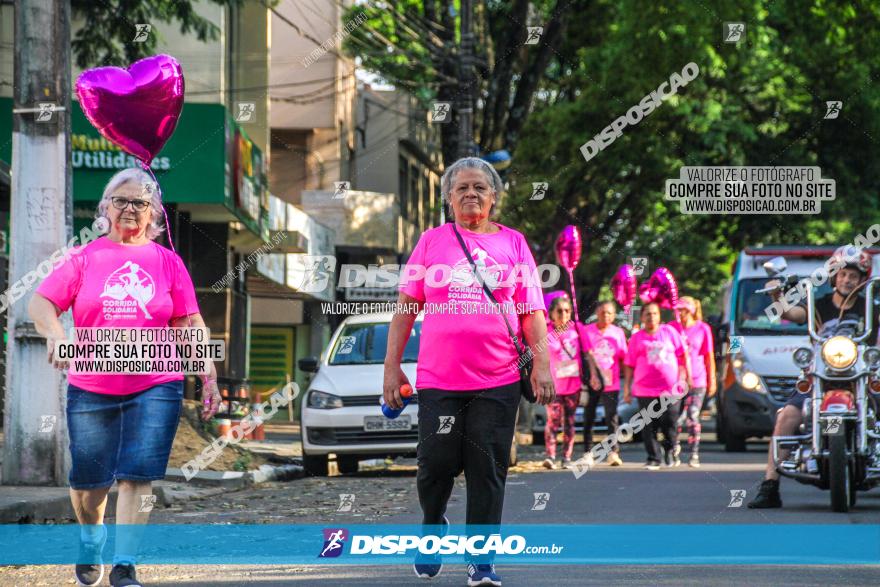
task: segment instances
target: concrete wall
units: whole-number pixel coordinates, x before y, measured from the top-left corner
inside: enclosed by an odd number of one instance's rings
[[[331,189],[335,181],[352,181],[353,171],[350,161],[353,155],[356,85],[354,63],[350,60],[339,57],[341,35],[346,23],[340,23],[341,9],[335,0],[313,0],[308,6],[288,0],[279,4],[271,20],[272,31],[270,80],[272,165],[269,181],[272,193],[290,203],[300,204],[302,190]],[[285,22],[285,18],[299,27],[300,31]]]
[[[334,198],[334,191],[308,190],[302,194],[304,212],[335,232],[335,246],[374,248],[394,251],[398,250],[398,238],[397,227],[399,211],[394,193],[380,193],[350,190],[341,198]]]

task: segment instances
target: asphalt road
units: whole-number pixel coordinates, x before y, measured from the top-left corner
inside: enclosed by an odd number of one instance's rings
[[[624,467],[599,466],[577,480],[570,471],[546,471],[539,467],[540,449],[521,446],[521,464],[509,473],[503,523],[540,524],[875,524],[880,523],[880,490],[860,494],[857,507],[848,514],[830,513],[828,492],[783,480],[783,510],[749,510],[744,506],[731,508],[731,490],[745,490],[748,502],[761,480],[766,443],[751,443],[749,453],[725,453],[709,433],[704,438],[701,469],[682,467],[651,472],[643,469],[644,452],[639,443],[623,447]],[[300,524],[419,523],[420,512],[415,491],[414,468],[411,460],[389,468],[359,472],[355,475],[303,479],[285,483],[276,483],[152,513],[152,523],[273,523]],[[537,565],[498,565],[505,585],[800,585],[880,585],[880,552],[877,566],[836,566],[698,565],[595,565],[585,566]],[[266,586],[303,585],[387,585],[428,584],[415,578],[410,566],[249,566],[166,565],[139,567],[140,578],[150,585],[218,586],[250,584]],[[0,568],[0,585],[52,585],[71,584],[69,566]],[[447,512],[453,524],[464,523],[464,479],[459,478]],[[448,565],[441,576],[429,583],[436,585],[466,585],[464,565]],[[688,536],[657,537],[669,540],[670,553],[688,548]],[[351,512],[338,512],[341,493],[354,493],[355,499]],[[544,510],[534,510],[535,493],[550,494]],[[601,543],[601,535],[584,539]]]

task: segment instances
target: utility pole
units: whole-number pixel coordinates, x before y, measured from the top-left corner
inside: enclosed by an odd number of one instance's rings
[[[474,40],[473,31],[473,0],[460,0],[460,27],[461,47],[459,55],[460,79],[460,88],[457,111],[459,124],[458,143],[458,156],[462,157],[474,155],[473,144],[473,115],[475,78],[473,63]]]
[[[45,339],[38,335],[26,311],[33,290],[44,274],[31,281],[35,269],[66,243],[71,232],[70,105],[71,70],[70,55],[70,0],[15,0],[12,166],[9,284],[14,284],[25,277],[28,293],[9,305],[6,392],[4,422],[5,438],[1,482],[13,485],[64,485],[69,467],[64,410],[66,377],[47,363]]]

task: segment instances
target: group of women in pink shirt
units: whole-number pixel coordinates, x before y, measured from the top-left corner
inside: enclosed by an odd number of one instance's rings
[[[557,435],[562,428],[561,466],[572,466],[575,438],[575,415],[578,405],[584,405],[584,454],[578,462],[580,466],[592,467],[597,464],[592,451],[593,441],[592,429],[598,404],[603,404],[609,434],[615,438],[605,460],[612,466],[622,465],[617,434],[619,426],[618,400],[628,403],[635,397],[640,409],[653,416],[658,412],[656,400],[663,396],[672,396],[673,400],[657,417],[646,417],[642,435],[647,455],[645,467],[652,470],[680,465],[682,449],[678,439],[680,429],[687,427],[688,465],[699,468],[700,413],[707,394],[711,397],[715,392],[715,373],[714,350],[711,329],[703,320],[699,301],[689,297],[682,297],[676,306],[678,319],[667,323],[661,322],[660,306],[652,303],[641,307],[640,326],[634,329],[628,341],[625,330],[615,324],[616,304],[608,300],[597,303],[594,322],[585,325],[573,322],[571,298],[561,292],[548,295],[548,350],[551,372],[557,392],[557,399],[548,406],[545,433],[546,457],[542,465],[549,469],[557,469]]]

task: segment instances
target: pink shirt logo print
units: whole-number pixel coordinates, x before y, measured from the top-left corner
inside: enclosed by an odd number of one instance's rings
[[[669,349],[663,340],[657,340],[653,341],[645,341],[648,363],[655,366],[664,366],[674,359],[670,355]]]
[[[597,342],[593,350],[593,356],[600,368],[606,370],[611,370],[614,365],[617,353],[615,350],[607,340],[603,338]]]
[[[152,317],[148,310],[147,305],[153,298],[156,292],[155,282],[152,276],[135,263],[127,261],[121,267],[109,275],[105,283],[101,298],[110,298],[118,303],[114,303],[107,300],[103,302],[105,319],[136,319],[138,308],[142,311],[146,319],[151,321]]]
[[[494,291],[504,279],[502,267],[483,249],[477,246],[470,251],[474,260],[480,280],[484,281],[490,290]],[[450,280],[453,285],[468,288],[468,292],[476,295],[478,300],[482,299],[483,292],[466,257],[462,256],[453,267]],[[450,299],[456,299],[454,296],[450,295]]]

